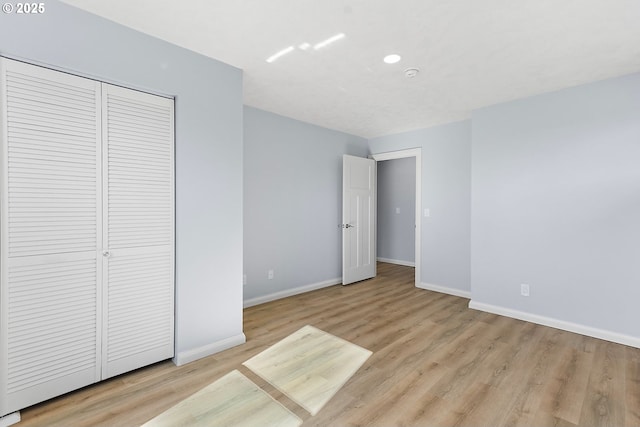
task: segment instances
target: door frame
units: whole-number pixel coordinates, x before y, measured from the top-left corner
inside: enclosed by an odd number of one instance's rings
[[[405,158],[415,157],[415,176],[416,180],[415,191],[415,234],[414,238],[415,242],[415,287],[421,287],[421,249],[422,245],[421,238],[421,226],[422,218],[421,214],[422,204],[421,202],[422,164],[421,158],[422,148],[413,148],[395,151],[372,154],[368,156],[377,162],[381,161]]]

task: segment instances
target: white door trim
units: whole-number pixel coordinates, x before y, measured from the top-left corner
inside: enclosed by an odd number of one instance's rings
[[[421,174],[422,165],[421,156],[421,148],[414,148],[412,149],[400,150],[396,151],[380,153],[370,155],[376,162],[380,161],[397,159],[415,157],[416,172],[415,216],[415,286],[420,288],[421,278],[421,217],[422,204],[421,201],[421,181],[422,183]]]

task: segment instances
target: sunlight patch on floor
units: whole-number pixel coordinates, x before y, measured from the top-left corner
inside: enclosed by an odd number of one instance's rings
[[[297,427],[302,424],[302,420],[288,410],[238,371],[234,370],[218,380],[146,423],[143,427],[207,426],[230,426],[259,427],[266,426]]]
[[[247,361],[243,364],[305,409],[313,416],[322,408],[366,361],[373,352],[334,336],[311,326],[307,325]]]

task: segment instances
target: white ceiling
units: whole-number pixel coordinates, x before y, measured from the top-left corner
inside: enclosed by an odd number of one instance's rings
[[[629,73],[640,71],[640,0],[200,0],[180,1],[144,0],[65,0],[65,2],[159,38],[219,60],[244,70],[244,103],[289,117],[368,138],[436,125],[468,118],[472,109]],[[271,64],[265,59],[284,48],[306,42],[312,45],[338,33],[345,33],[344,38],[321,50],[296,50]],[[402,54],[402,61],[392,65],[382,63],[382,57],[390,53]],[[420,73],[413,79],[405,78],[403,70],[410,67],[419,67]]]

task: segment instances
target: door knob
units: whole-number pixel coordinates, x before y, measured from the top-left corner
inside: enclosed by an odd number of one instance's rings
[[[102,253],[104,257],[108,258],[112,255],[111,254],[109,251],[105,250],[106,251],[102,251],[104,252]]]

